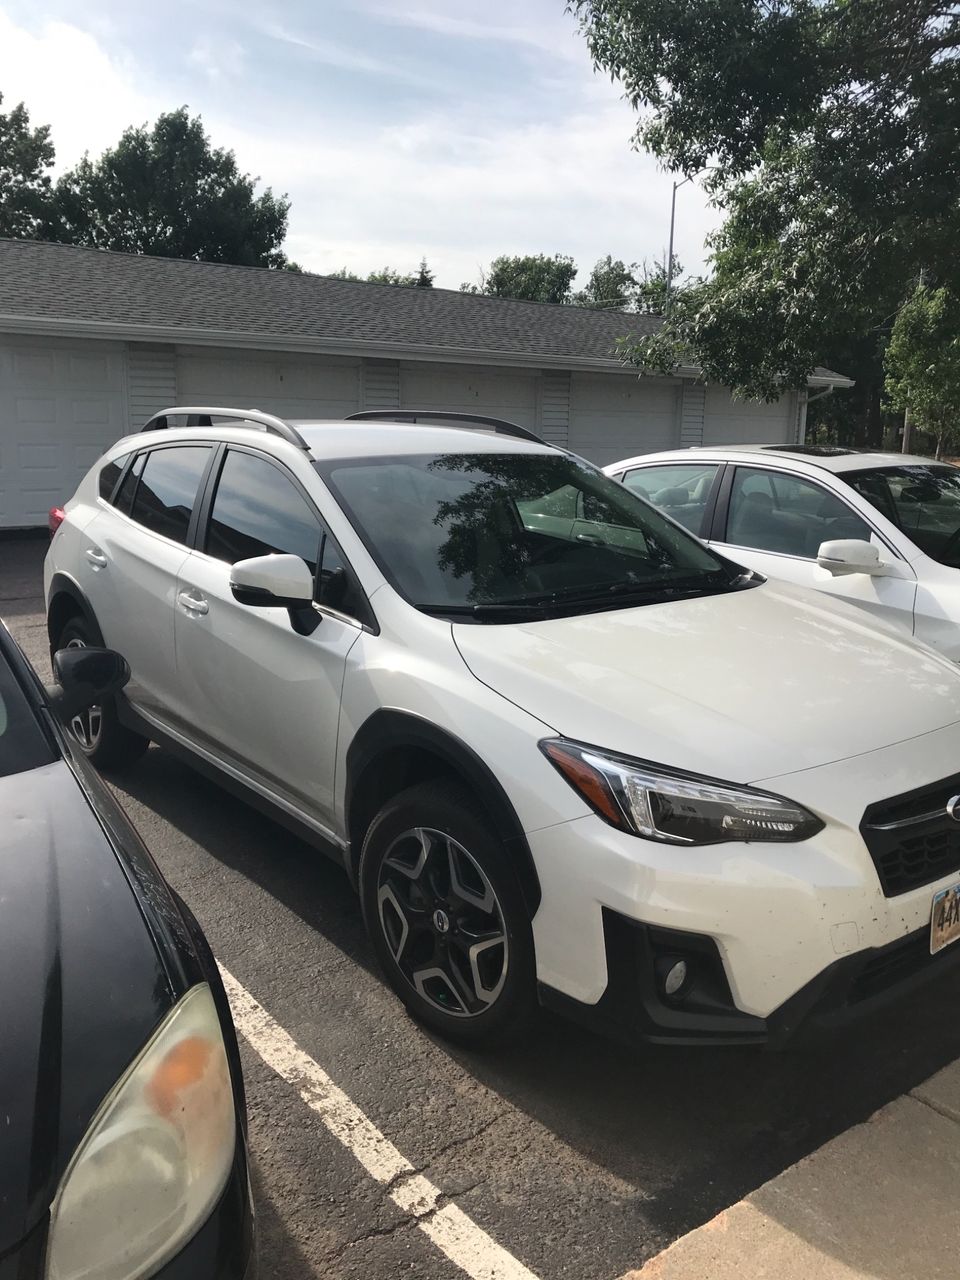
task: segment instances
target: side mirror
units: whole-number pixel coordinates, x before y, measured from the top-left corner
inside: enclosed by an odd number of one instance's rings
[[[56,684],[46,686],[47,697],[52,710],[62,722],[67,723],[80,713],[102,702],[125,686],[131,675],[129,664],[118,652],[103,648],[84,647],[60,649],[54,655],[52,664]]]
[[[867,541],[855,539],[842,539],[823,542],[819,548],[817,562],[819,566],[835,576],[865,573],[872,576],[880,576],[886,571],[880,560],[880,555],[878,547]]]
[[[292,554],[278,554],[256,557],[239,561],[232,566],[229,579],[232,593],[238,603],[253,607],[281,607],[291,609],[303,609],[312,603],[314,591],[313,578],[304,560]]]

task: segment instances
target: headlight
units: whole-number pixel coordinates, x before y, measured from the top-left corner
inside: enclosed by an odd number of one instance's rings
[[[207,1218],[226,1184],[234,1156],[236,1128],[231,1080],[217,1012],[210,989],[206,984],[192,988],[165,1020],[101,1106],[65,1172],[52,1207],[47,1257],[47,1280],[136,1280],[152,1275],[187,1242]]]
[[[562,739],[548,739],[540,743],[541,749],[563,776],[607,823],[636,835],[668,843],[683,845],[703,845],[731,841],[802,841],[823,828],[823,822],[796,803],[773,794],[684,773]]]

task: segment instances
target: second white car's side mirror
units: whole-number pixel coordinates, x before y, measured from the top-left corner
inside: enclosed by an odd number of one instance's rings
[[[292,609],[308,607],[313,600],[314,590],[313,576],[302,558],[290,553],[254,557],[236,562],[230,570],[230,586],[235,599],[242,604],[255,607],[281,607]]]
[[[820,545],[817,560],[819,566],[835,576],[865,573],[872,576],[879,576],[885,574],[885,566],[881,564],[878,546],[864,540],[850,539],[826,541]]]

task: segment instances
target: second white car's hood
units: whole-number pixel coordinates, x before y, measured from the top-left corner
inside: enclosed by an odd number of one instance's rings
[[[520,625],[454,625],[454,638],[468,667],[478,679],[565,736],[655,762],[740,782],[756,781],[868,752],[960,721],[960,673],[950,663],[890,631],[877,628],[856,608],[783,583],[768,583],[742,592]],[[957,763],[944,761],[944,774],[957,769]]]

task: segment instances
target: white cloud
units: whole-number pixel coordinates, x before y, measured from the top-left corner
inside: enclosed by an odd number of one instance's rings
[[[236,80],[244,73],[246,57],[243,47],[236,41],[214,41],[207,39],[201,39],[194,44],[187,56],[187,64],[201,70],[211,81]]]
[[[194,75],[189,98],[216,145],[235,149],[240,167],[292,198],[288,252],[310,270],[329,271],[345,266],[361,274],[387,264],[411,271],[426,253],[439,284],[455,288],[499,253],[572,253],[584,273],[606,252],[629,261],[663,255],[667,238],[671,181],[650,157],[629,149],[633,120],[614,89],[584,72],[581,92],[558,92],[548,117],[531,123],[516,118],[491,124],[468,99],[409,116],[359,119],[346,108],[336,120],[301,95],[294,99],[283,129],[255,123],[216,82],[229,74],[229,55],[222,52],[210,79]],[[62,22],[45,22],[32,32],[12,22],[0,8],[0,83],[8,106],[24,98],[35,123],[50,123],[60,169],[73,164],[87,148],[94,155],[116,142],[122,130],[178,105],[184,81],[161,82],[162,62],[151,57],[138,61],[123,46]],[[692,185],[678,195],[677,250],[687,268],[701,264],[703,236],[718,220]],[[197,60],[202,67],[205,47],[197,41]]]
[[[488,40],[531,47],[551,55],[583,61],[583,47],[577,37],[572,21],[563,26],[556,22],[542,21],[524,24],[510,22],[503,24],[490,19],[489,8],[483,9],[477,6],[473,16],[452,15],[448,8],[377,6],[370,11],[388,23],[413,27],[441,35],[472,40]]]

